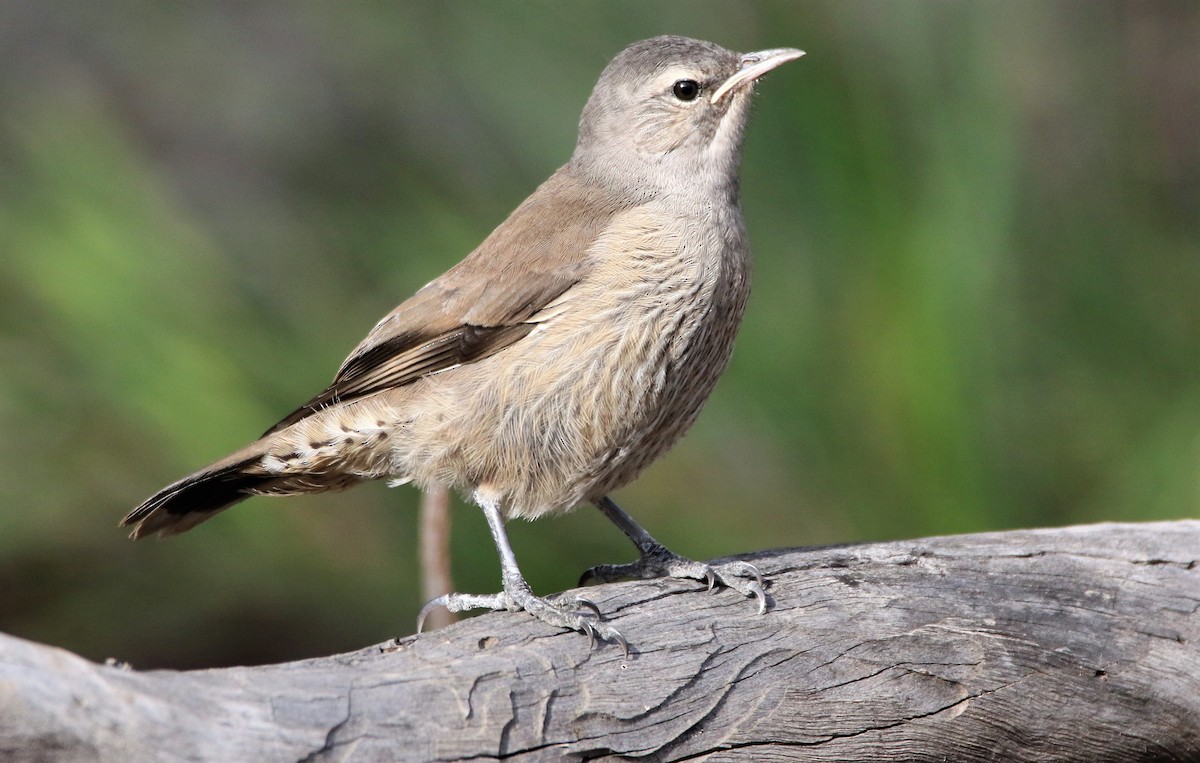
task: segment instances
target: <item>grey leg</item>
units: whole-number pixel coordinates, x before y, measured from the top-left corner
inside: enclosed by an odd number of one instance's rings
[[[705,580],[710,590],[718,583],[757,600],[759,614],[765,612],[767,602],[761,575],[754,565],[744,562],[732,562],[715,565],[693,561],[672,552],[657,541],[629,515],[609,498],[605,497],[596,502],[597,507],[633,542],[640,552],[640,558],[634,563],[596,566],[586,571],[581,578],[581,584],[591,581],[609,582],[625,578],[648,579],[659,577],[669,577]]]
[[[419,633],[428,613],[437,606],[443,606],[453,613],[479,608],[496,610],[525,611],[547,624],[588,634],[594,645],[596,637],[618,643],[628,655],[628,644],[618,631],[599,622],[600,613],[595,604],[585,599],[575,598],[552,601],[535,595],[521,573],[505,530],[503,518],[496,503],[476,498],[487,520],[500,560],[502,569],[503,591],[492,595],[450,593],[431,600],[422,609],[419,615],[417,629]],[[594,614],[590,616],[579,614],[578,608],[587,608]]]

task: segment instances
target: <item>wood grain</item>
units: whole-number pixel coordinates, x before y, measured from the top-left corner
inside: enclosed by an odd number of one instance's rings
[[[557,632],[521,613],[487,614],[437,631],[326,658],[255,668],[144,672],[92,663],[61,650],[0,635],[0,759],[7,761],[587,760],[724,761],[1200,761],[1200,521],[1101,525],[746,554],[771,579],[772,610],[756,617],[749,601],[730,591],[706,592],[684,582],[632,582],[588,588],[588,594],[633,645],[628,660],[611,644],[592,649],[580,634]]]

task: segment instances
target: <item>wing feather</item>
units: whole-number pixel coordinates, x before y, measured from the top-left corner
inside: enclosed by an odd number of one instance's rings
[[[379,322],[343,363],[330,387],[274,425],[266,434],[280,430],[330,405],[409,384],[424,376],[489,357],[523,339],[535,326],[530,319],[560,298],[588,274],[592,267],[590,246],[624,206],[605,190],[578,181],[565,166],[553,175],[465,259],[412,296]]]

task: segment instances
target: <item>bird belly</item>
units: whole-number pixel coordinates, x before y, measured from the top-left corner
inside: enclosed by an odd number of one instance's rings
[[[654,258],[643,258],[641,271],[625,267],[612,278],[600,277],[573,290],[562,303],[550,305],[530,336],[487,359],[424,378],[410,388],[412,397],[404,406],[412,417],[404,436],[393,438],[394,471],[423,484],[452,484],[471,492],[483,486],[511,517],[533,518],[598,498],[627,483],[678,440],[690,426],[726,364],[746,299],[744,255],[729,256],[724,248],[700,246],[696,252],[656,249]]]

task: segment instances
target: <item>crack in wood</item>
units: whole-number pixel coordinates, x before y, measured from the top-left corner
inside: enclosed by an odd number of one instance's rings
[[[1120,763],[1127,760],[1200,761],[1200,599],[1193,557],[1200,548],[1200,521],[1135,525],[1105,525],[764,553],[753,558],[771,579],[776,606],[762,617],[747,617],[740,599],[639,581],[590,588],[607,613],[620,612],[620,627],[635,648],[628,659],[610,645],[592,649],[578,633],[554,632],[518,612],[483,615],[435,632],[337,656],[276,666],[185,672],[119,670],[0,634],[0,756],[20,761],[97,758],[128,761],[227,760],[610,760],[643,757],[655,760],[756,760],[802,748],[814,760],[879,761],[899,758]]]

